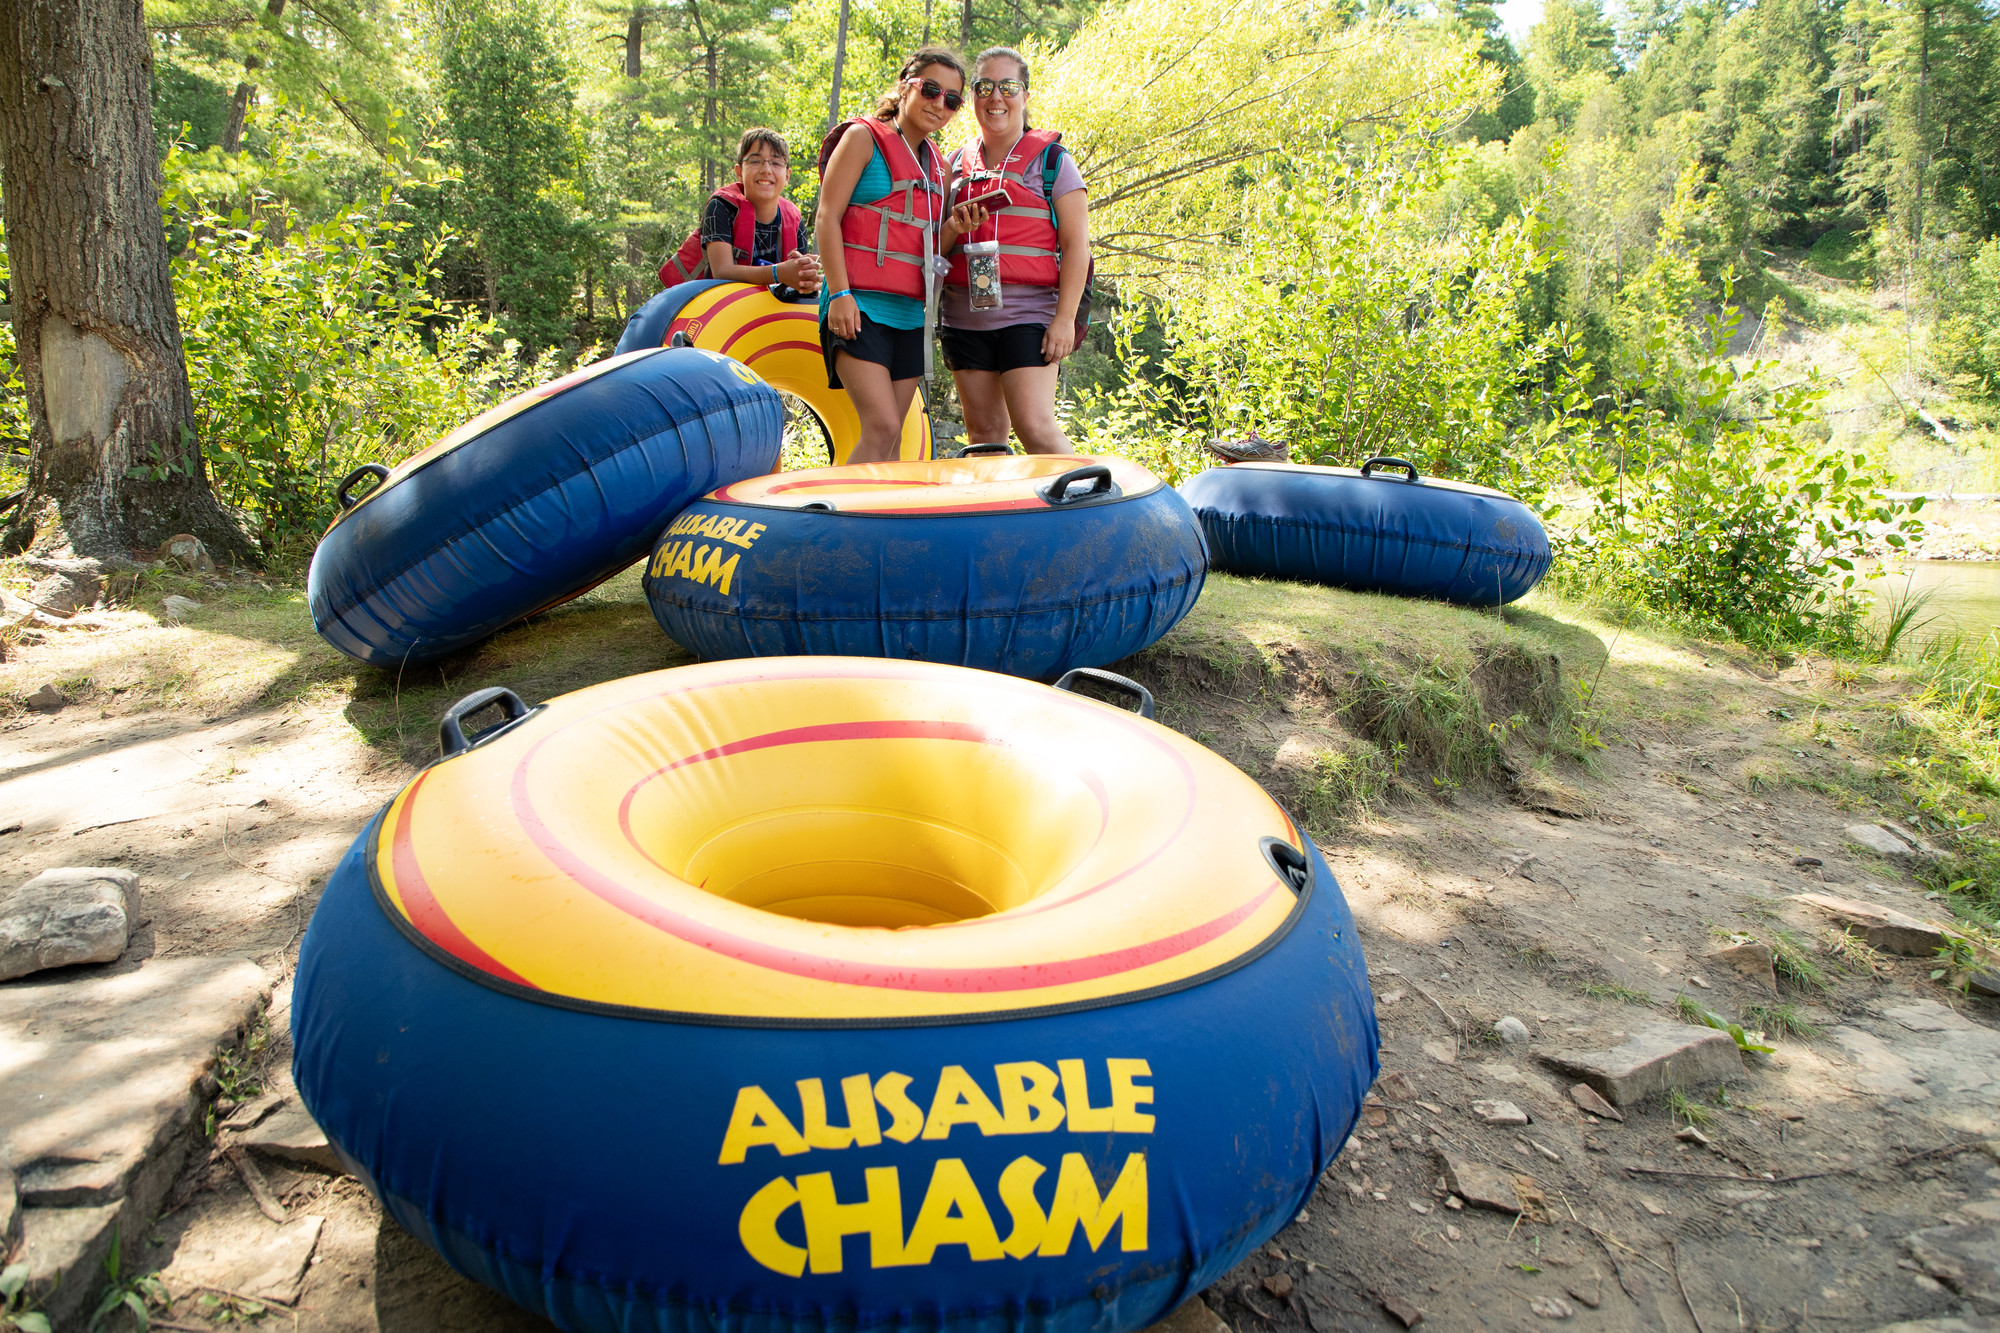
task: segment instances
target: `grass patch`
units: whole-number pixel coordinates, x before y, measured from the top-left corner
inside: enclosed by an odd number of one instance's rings
[[[1602,1000],[1614,1000],[1628,1004],[1649,1006],[1653,1003],[1652,996],[1615,982],[1588,981],[1579,985],[1579,992],[1590,998]]]
[[[1778,1003],[1772,1004],[1753,1003],[1744,1005],[1743,1014],[1746,1022],[1755,1023],[1768,1032],[1781,1032],[1786,1035],[1808,1040],[1819,1035],[1820,1029],[1806,1019],[1799,1007],[1790,1003]]]
[[[1822,936],[1825,951],[1845,970],[1878,978],[1889,965],[1883,955],[1862,939],[1836,927],[1827,927]]]
[[[1780,980],[1802,990],[1825,990],[1831,983],[1830,975],[1811,945],[1791,932],[1781,930],[1774,932],[1772,943],[1774,967]]]
[[[1716,1113],[1706,1105],[1686,1093],[1683,1089],[1673,1088],[1668,1091],[1668,1109],[1672,1117],[1698,1129],[1705,1129],[1716,1123]]]

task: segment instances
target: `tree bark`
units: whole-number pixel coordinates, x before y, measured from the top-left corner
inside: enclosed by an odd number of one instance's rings
[[[116,558],[150,550],[180,531],[196,535],[220,558],[252,557],[255,549],[212,492],[198,442],[159,204],[161,181],[150,120],[151,49],[138,0],[0,0],[0,152],[15,331],[31,426],[28,494],[0,545],[17,551],[29,542],[45,501],[54,500],[72,548],[79,554]]]
[[[829,133],[840,121],[840,101],[850,17],[850,0],[841,0],[839,12],[834,58],[829,96],[827,129]]]

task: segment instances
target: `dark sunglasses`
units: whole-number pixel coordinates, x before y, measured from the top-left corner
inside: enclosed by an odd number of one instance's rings
[[[935,80],[926,79],[922,81],[917,91],[926,100],[942,100],[947,110],[954,112],[961,108],[964,102],[964,96],[956,91],[947,91]]]
[[[971,87],[974,94],[979,97],[991,96],[996,90],[1002,97],[1011,98],[1018,95],[1025,90],[1026,85],[1022,80],[1011,78],[996,81],[989,78],[980,78],[973,81]]]

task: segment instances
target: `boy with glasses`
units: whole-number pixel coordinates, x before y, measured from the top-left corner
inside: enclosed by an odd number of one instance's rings
[[[817,257],[800,249],[803,236],[800,210],[783,194],[790,179],[787,141],[773,129],[757,127],[745,131],[739,141],[734,182],[716,191],[705,206],[701,226],[660,269],[661,282],[667,286],[705,276],[760,285],[779,284],[807,294],[818,291],[820,269]]]

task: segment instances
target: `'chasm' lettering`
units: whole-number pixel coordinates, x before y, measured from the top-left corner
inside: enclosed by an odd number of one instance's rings
[[[1048,1169],[1028,1156],[1017,1157],[1000,1173],[995,1193],[1008,1216],[1009,1230],[1003,1239],[985,1198],[961,1158],[943,1158],[935,1163],[915,1220],[905,1234],[901,1175],[897,1166],[868,1167],[861,1199],[842,1202],[828,1171],[773,1179],[751,1196],[739,1216],[739,1237],[747,1252],[767,1269],[793,1277],[842,1272],[844,1238],[865,1234],[870,1268],[929,1265],[942,1247],[962,1245],[972,1262],[1066,1256],[1079,1227],[1095,1253],[1118,1227],[1120,1251],[1145,1251],[1148,1243],[1149,1188],[1145,1153],[1131,1152],[1108,1190],[1102,1191],[1082,1153],[1062,1154],[1048,1208],[1043,1208],[1036,1186]],[[805,1245],[798,1245],[781,1234],[780,1223],[796,1207]]]

